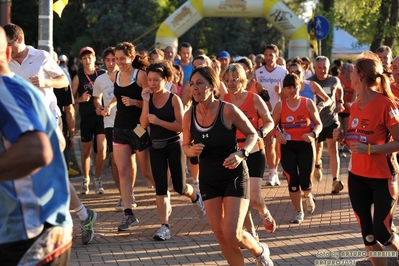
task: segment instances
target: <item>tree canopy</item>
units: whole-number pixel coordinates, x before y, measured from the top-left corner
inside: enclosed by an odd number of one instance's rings
[[[77,55],[80,48],[87,45],[91,46],[99,52],[111,45],[115,45],[122,41],[131,41],[139,48],[153,49],[156,32],[160,24],[186,0],[118,0],[114,1],[104,0],[70,0],[64,10],[61,19],[54,13],[53,29],[54,47],[57,52],[72,55]],[[309,13],[309,3],[317,6],[318,15],[325,15],[338,26],[349,32],[362,43],[370,45],[376,45],[387,44],[393,46],[398,37],[397,24],[397,0],[355,0],[351,1],[343,0],[323,0],[319,2],[295,0],[285,0],[284,2],[301,18],[306,22],[309,18],[303,17],[305,12]],[[287,47],[284,39],[279,31],[263,18],[204,18],[179,38],[179,42],[186,41],[191,43],[194,50],[202,48],[209,54],[216,54],[221,50],[227,50],[234,55],[244,55],[262,53],[262,48],[269,43],[276,43],[280,48]],[[25,30],[26,43],[36,46],[38,33],[38,1],[12,0],[11,16],[12,22],[21,26]],[[327,55],[331,47],[332,36],[325,41],[323,53]]]

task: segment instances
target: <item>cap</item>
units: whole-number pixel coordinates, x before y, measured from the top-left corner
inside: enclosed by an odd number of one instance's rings
[[[217,59],[223,58],[228,59],[230,59],[230,54],[226,51],[222,51],[218,54]]]
[[[235,62],[237,62],[244,58],[243,56],[239,56],[235,57]]]
[[[66,55],[63,54],[59,56],[58,59],[60,62],[64,62],[68,61],[68,59]]]
[[[92,53],[95,54],[95,52],[93,48],[88,46],[81,48],[80,52],[79,53],[80,57],[82,54],[83,53],[87,51]]]

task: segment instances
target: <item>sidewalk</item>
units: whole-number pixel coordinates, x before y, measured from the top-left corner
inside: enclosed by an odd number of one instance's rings
[[[70,265],[219,265],[228,265],[220,250],[216,239],[209,227],[206,218],[197,218],[189,200],[172,191],[172,200],[173,210],[170,221],[172,239],[163,242],[155,241],[151,238],[160,226],[155,203],[154,189],[148,187],[146,181],[140,174],[137,179],[135,189],[135,195],[138,207],[133,210],[140,223],[130,231],[118,233],[117,228],[122,218],[122,212],[116,212],[114,208],[119,198],[111,173],[111,169],[107,161],[102,178],[105,191],[105,195],[95,195],[93,185],[88,195],[79,195],[84,205],[99,212],[95,230],[95,237],[89,245],[82,245],[80,238],[80,224],[77,216],[72,212],[74,223],[74,239]],[[332,178],[329,171],[327,151],[323,157],[324,176],[322,182],[314,184],[313,193],[316,197],[316,211],[311,215],[305,215],[305,220],[299,225],[290,223],[294,209],[290,201],[287,188],[287,181],[281,177],[281,187],[262,187],[262,191],[269,208],[277,223],[277,231],[271,235],[266,232],[257,213],[253,212],[254,223],[258,226],[258,232],[261,241],[269,245],[274,265],[294,266],[301,265],[327,265],[327,263],[315,259],[328,259],[330,263],[355,263],[350,265],[371,265],[365,258],[349,256],[346,260],[335,256],[347,251],[363,252],[364,250],[359,227],[351,209],[347,187],[338,195],[331,195]],[[349,158],[341,158],[341,179],[346,184]],[[243,250],[246,265],[256,265],[251,255],[248,251]],[[80,178],[70,178],[76,189],[80,189]],[[74,152],[80,164],[79,148]],[[388,265],[396,265],[391,261]],[[191,183],[191,177],[186,182]],[[395,218],[395,224],[399,223]]]

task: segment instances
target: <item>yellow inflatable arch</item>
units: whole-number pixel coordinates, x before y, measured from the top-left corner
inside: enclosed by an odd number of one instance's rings
[[[285,4],[280,1],[274,0],[189,0],[181,6],[160,25],[156,35],[155,47],[162,49],[169,45],[178,47],[178,38],[204,17],[264,17],[270,22],[289,40],[288,53],[289,58],[296,56],[303,57],[309,55],[309,39],[306,26]]]

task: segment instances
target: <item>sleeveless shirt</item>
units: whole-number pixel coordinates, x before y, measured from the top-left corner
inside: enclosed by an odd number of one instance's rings
[[[203,127],[198,123],[195,111],[198,105],[194,105],[192,108],[190,131],[194,140],[194,143],[203,143],[205,146],[200,156],[199,164],[200,170],[199,172],[201,180],[225,180],[234,179],[243,174],[243,170],[247,172],[246,164],[244,160],[236,169],[229,169],[224,167],[223,164],[224,160],[232,153],[238,150],[236,138],[236,128],[233,124],[232,128],[227,128],[223,120],[223,110],[226,103],[221,100],[214,122],[208,127]]]
[[[92,96],[93,96],[93,91],[94,83],[97,77],[105,73],[107,73],[103,70],[97,70],[92,74],[85,74],[83,69],[81,69],[78,73],[79,84],[78,89],[78,96],[80,97],[84,92],[88,91],[88,93]],[[94,98],[94,97],[90,97],[89,101],[85,102],[79,103],[79,112],[81,116],[88,116],[94,113],[95,113]]]
[[[289,107],[286,100],[282,101],[281,117],[280,121],[285,134],[287,140],[303,141],[302,136],[303,134],[312,132],[310,127],[311,121],[309,112],[306,105],[308,99],[304,97],[300,97],[299,105],[293,108]]]
[[[114,94],[117,100],[117,110],[115,119],[114,128],[129,129],[134,129],[140,122],[140,116],[143,109],[136,106],[125,106],[122,101],[122,95],[136,100],[142,101],[142,97],[141,95],[142,89],[137,83],[138,70],[135,69],[134,75],[137,79],[126,87],[122,87],[118,84],[119,76],[120,72],[118,71],[116,75],[116,80],[114,86]]]
[[[149,113],[152,114],[156,115],[159,119],[169,122],[173,122],[176,120],[172,103],[172,99],[175,95],[171,92],[170,95],[165,105],[158,109],[153,103],[153,94],[150,94],[149,109]],[[164,139],[178,136],[180,132],[178,132],[172,131],[161,126],[152,124],[150,122],[149,127],[150,125],[150,140],[159,139]]]
[[[315,95],[311,89],[310,86],[310,82],[309,80],[305,80],[304,85],[304,89],[299,93],[301,97],[302,96],[308,98],[314,101],[316,101],[315,96]]]

